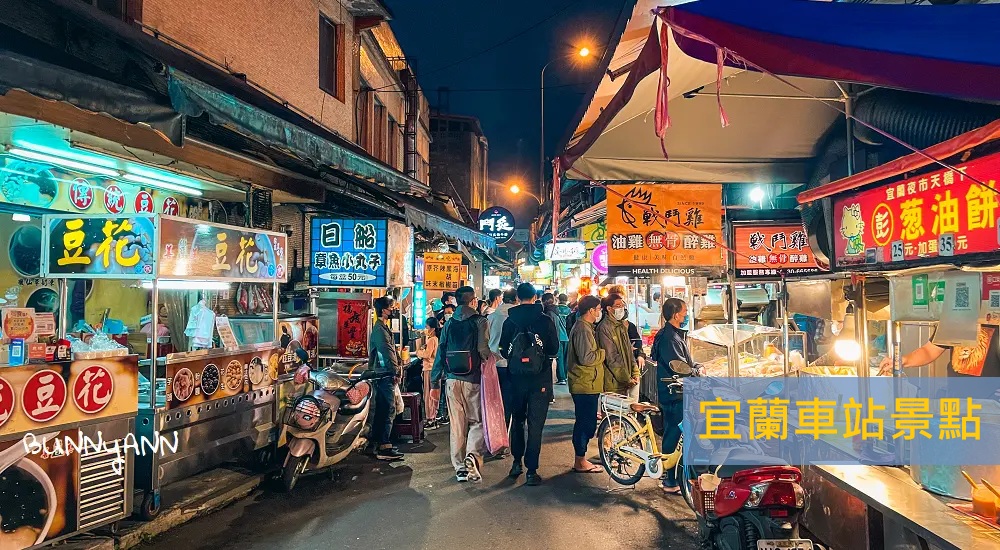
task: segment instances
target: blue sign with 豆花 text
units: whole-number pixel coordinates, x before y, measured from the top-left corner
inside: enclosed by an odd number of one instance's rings
[[[386,286],[387,220],[346,219],[314,218],[311,225],[310,270],[310,286],[381,287]]]

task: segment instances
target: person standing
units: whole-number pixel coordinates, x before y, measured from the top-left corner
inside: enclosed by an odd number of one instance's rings
[[[436,418],[431,418],[432,414],[436,415],[440,398],[440,389],[433,382],[432,377],[433,365],[436,357],[439,339],[440,325],[435,317],[428,317],[425,323],[425,344],[417,352],[418,356],[422,361],[423,389],[425,416],[425,430],[437,429],[439,425]]]
[[[662,452],[669,453],[674,452],[681,435],[680,424],[683,420],[683,398],[681,394],[671,394],[664,379],[669,379],[678,374],[670,368],[669,362],[676,360],[684,361],[694,368],[699,367],[693,360],[687,340],[687,330],[680,329],[687,315],[688,307],[684,301],[677,298],[668,298],[662,305],[663,326],[654,339],[652,350],[652,358],[657,364],[657,370],[659,405],[663,414],[664,430]],[[664,492],[668,494],[678,494],[680,490],[676,478],[675,469],[671,468],[664,472],[662,484]]]
[[[507,360],[501,353],[500,344],[504,324],[508,318],[509,312],[517,302],[517,294],[515,289],[509,289],[502,293],[502,301],[488,317],[488,322],[490,334],[490,348],[497,358],[497,369],[499,382],[505,410],[505,424],[510,425],[511,416],[510,407],[508,403],[508,396],[510,392],[510,378]]]
[[[486,448],[482,420],[480,384],[481,385],[481,364],[491,357],[486,318],[476,312],[476,293],[472,287],[465,286],[458,289],[456,293],[459,306],[452,319],[447,322],[442,330],[434,371],[446,373],[446,394],[450,418],[450,443],[451,459],[458,482],[481,482],[481,458]]]
[[[502,298],[504,291],[497,289],[491,289],[487,296],[488,307],[487,312],[487,317],[495,311],[500,306],[502,302]]]
[[[568,383],[575,407],[575,419],[572,438],[575,456],[573,471],[580,473],[596,473],[603,470],[586,458],[589,442],[596,434],[599,397],[604,390],[605,374],[605,351],[598,346],[595,325],[602,316],[601,300],[594,296],[586,296],[579,300],[577,311],[577,320],[569,334],[570,340],[567,352]]]
[[[566,384],[566,376],[565,351],[569,338],[565,323],[565,319],[560,313],[559,307],[556,304],[556,300],[554,294],[545,294],[543,297],[543,305],[545,313],[552,319],[557,331],[560,343],[559,350],[556,360],[556,368],[555,377],[556,383],[562,385]]]
[[[597,327],[597,338],[599,346],[605,351],[606,357],[604,380],[604,391],[628,396],[632,389],[638,385],[640,371],[635,357],[632,343],[629,337],[626,318],[627,312],[624,300],[618,294],[609,294],[602,302],[603,316]]]
[[[391,437],[395,405],[394,385],[399,383],[403,365],[402,359],[393,341],[393,336],[388,324],[393,314],[395,302],[390,296],[384,296],[374,300],[373,305],[377,319],[373,327],[369,343],[369,370],[373,371],[376,377],[373,381],[374,405],[372,428],[373,441],[376,447],[376,458],[389,461],[401,460],[404,455],[392,446]]]
[[[545,315],[541,304],[536,303],[537,298],[533,284],[523,283],[516,288],[519,305],[510,309],[508,318],[503,326],[499,348],[502,356],[507,359],[510,379],[508,400],[511,411],[511,426],[510,430],[511,450],[514,460],[509,475],[516,478],[526,469],[526,485],[539,485],[543,480],[537,472],[543,432],[553,387],[551,364],[558,352],[559,346],[558,334],[551,318]]]

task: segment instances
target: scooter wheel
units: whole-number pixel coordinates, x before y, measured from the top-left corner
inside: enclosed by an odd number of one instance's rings
[[[283,486],[286,492],[291,492],[294,488],[300,476],[304,472],[308,462],[308,456],[296,457],[290,456],[283,467],[282,478]]]
[[[153,491],[147,491],[144,494],[140,507],[140,516],[143,520],[148,521],[155,519],[160,514],[160,505],[158,497]]]

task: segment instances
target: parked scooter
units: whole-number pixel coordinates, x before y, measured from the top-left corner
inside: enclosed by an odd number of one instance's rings
[[[801,484],[802,475],[800,470],[779,459],[768,456],[757,445],[737,445],[715,449],[707,465],[696,466],[682,464],[678,467],[681,490],[688,504],[695,512],[698,519],[701,550],[824,550],[808,539],[800,538],[799,520],[804,509],[806,496]]]
[[[288,452],[283,466],[282,479],[286,492],[293,490],[299,478],[310,471],[318,471],[342,462],[354,449],[363,448],[367,443],[368,417],[372,387],[369,381],[373,377],[369,371],[356,378],[346,377],[328,370],[315,370],[306,363],[296,370],[294,379],[297,384],[307,384],[306,390],[285,412],[279,437],[279,441],[286,437]]]

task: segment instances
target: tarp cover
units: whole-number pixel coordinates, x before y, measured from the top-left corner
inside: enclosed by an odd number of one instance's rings
[[[20,55],[10,51],[0,50],[0,95],[6,95],[11,89],[19,89],[41,98],[68,103],[86,111],[106,114],[116,119],[135,124],[145,124],[161,133],[175,145],[180,145],[182,138],[182,116],[169,105],[162,105],[150,94],[36,59]]]

